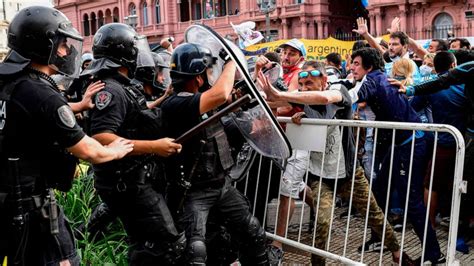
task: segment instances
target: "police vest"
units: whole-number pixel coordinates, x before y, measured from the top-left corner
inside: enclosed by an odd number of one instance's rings
[[[179,164],[184,165],[184,179],[190,179],[193,186],[200,185],[205,185],[214,181],[223,179],[227,175],[228,171],[234,164],[231,153],[231,148],[229,144],[225,130],[221,122],[219,121],[211,124],[197,137],[193,138],[183,150],[183,154],[178,156]],[[196,141],[201,140],[205,142]]]
[[[21,82],[30,80],[34,78],[45,82],[47,86],[55,85],[50,78],[44,74],[33,72],[27,73],[22,71],[19,75],[11,76],[7,80],[3,80],[0,84],[0,175],[1,179],[5,178],[11,182],[11,178],[8,178],[8,171],[7,162],[8,158],[14,157],[19,158],[20,178],[20,182],[24,187],[26,194],[40,192],[46,188],[55,188],[63,191],[67,191],[72,187],[72,183],[77,163],[77,159],[57,144],[53,144],[42,151],[41,158],[33,158],[24,154],[13,147],[6,148],[6,143],[17,136],[14,127],[9,128],[9,123],[18,123],[18,121],[9,121],[8,113],[12,98],[11,98],[17,84]],[[33,119],[33,115],[27,111],[29,108],[22,108],[27,116]],[[7,182],[8,187],[12,185]]]
[[[118,136],[128,139],[145,140],[154,140],[164,137],[163,132],[164,126],[161,109],[157,108],[149,109],[146,104],[146,98],[142,92],[142,88],[140,84],[123,84],[111,77],[102,80],[116,90],[124,90],[128,101],[132,103],[127,111],[127,115],[124,120],[117,133]],[[96,177],[96,187],[102,189],[109,189],[115,187],[118,181],[131,182],[136,181],[136,176],[142,173],[142,166],[148,163],[156,164],[156,158],[152,158],[148,155],[141,155],[139,156],[128,156],[122,159],[101,164],[94,166]],[[150,178],[156,178],[155,176]]]

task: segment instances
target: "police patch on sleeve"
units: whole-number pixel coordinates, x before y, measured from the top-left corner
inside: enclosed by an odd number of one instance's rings
[[[97,109],[101,110],[108,106],[110,103],[112,99],[112,95],[110,92],[106,91],[101,91],[99,92],[98,92],[95,98],[95,105],[97,108]]]
[[[70,128],[72,128],[75,126],[76,122],[75,117],[71,109],[68,105],[63,105],[57,109],[58,114],[60,119],[63,124]]]

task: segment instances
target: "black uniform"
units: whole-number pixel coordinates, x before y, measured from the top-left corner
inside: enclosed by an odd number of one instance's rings
[[[143,156],[129,156],[119,160],[98,165],[94,165],[95,186],[102,199],[122,221],[131,241],[129,256],[130,264],[157,264],[175,263],[185,245],[184,234],[179,234],[174,225],[172,218],[161,193],[157,192],[154,187],[155,181],[159,178],[160,173],[156,159],[150,155]],[[109,132],[128,139],[151,140],[160,138],[162,132],[159,123],[160,119],[156,112],[147,108],[145,98],[141,91],[140,85],[131,83],[131,80],[117,73],[113,74],[99,75],[97,77],[106,84],[104,89],[97,94],[95,100],[95,108],[90,111],[91,131],[92,135],[105,132]]]
[[[253,265],[268,263],[265,248],[265,233],[258,221],[250,212],[250,207],[247,199],[240,192],[230,185],[230,181],[227,174],[233,163],[227,138],[221,123],[217,122],[212,124],[196,137],[184,143],[182,153],[177,156],[173,162],[174,166],[171,170],[170,181],[176,181],[183,177],[187,180],[191,180],[191,187],[185,196],[180,223],[185,230],[188,242],[186,255],[188,262],[192,264],[205,263],[207,255],[206,246],[206,225],[211,208],[221,221],[227,225],[232,235],[240,237],[243,245],[240,258],[241,262]],[[211,115],[211,113],[200,115],[199,105],[202,93],[195,93],[181,92],[168,97],[162,105],[163,117],[167,121],[169,136],[176,138]]]
[[[57,188],[66,191],[70,188],[76,165],[77,160],[64,149],[77,144],[85,135],[76,122],[72,111],[54,82],[46,75],[37,71],[27,68],[17,74],[0,77],[5,82],[0,88],[0,234],[0,261],[7,254],[10,265],[19,260],[26,265],[36,265],[56,263],[66,259],[70,260],[73,265],[79,265],[79,259],[76,253],[74,241],[71,230],[60,207],[57,221],[59,232],[52,234],[50,228],[50,219],[42,217],[45,214],[50,215],[47,199],[47,188]],[[23,227],[19,228],[12,225],[13,216],[18,212],[18,204],[14,198],[11,178],[8,174],[7,158],[19,157],[22,208],[25,223]],[[20,63],[21,57],[17,53],[0,66],[0,72],[4,73],[9,64]]]

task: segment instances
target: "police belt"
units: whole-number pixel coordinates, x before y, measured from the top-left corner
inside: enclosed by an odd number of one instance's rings
[[[133,187],[140,184],[151,184],[158,178],[157,175],[158,167],[157,162],[153,161],[153,157],[148,157],[148,159],[134,166],[133,169],[123,172],[117,172],[116,175],[117,178],[113,180],[108,180],[100,179],[100,181],[96,180],[96,182],[103,190],[104,186],[115,190],[119,192],[123,192],[127,191],[129,187]]]
[[[225,184],[227,173],[225,172],[221,172],[214,178],[206,180],[193,179],[192,182],[191,190],[197,190],[209,188],[212,189],[222,188]]]
[[[43,206],[45,201],[45,196],[41,195],[34,195],[36,196],[32,196],[25,198],[20,199],[21,205],[22,207],[24,212],[27,213],[32,211],[37,210]],[[7,195],[7,197],[5,201],[4,202],[2,207],[0,204],[0,210],[3,206],[8,213],[13,213],[17,210],[14,209],[18,206],[16,206],[17,203],[12,200],[10,200]]]

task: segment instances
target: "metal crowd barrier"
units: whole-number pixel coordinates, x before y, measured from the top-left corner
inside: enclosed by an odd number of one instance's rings
[[[246,179],[235,185],[244,192],[253,206],[253,212],[266,228],[268,239],[279,241],[285,245],[284,249],[290,248],[300,254],[305,253],[306,259],[303,263],[308,263],[310,253],[326,258],[328,263],[359,264],[386,264],[391,262],[391,256],[384,256],[384,241],[387,222],[388,205],[392,180],[393,149],[392,150],[388,183],[386,206],[380,206],[385,215],[382,238],[382,250],[376,253],[359,252],[353,247],[363,245],[368,239],[368,229],[369,201],[367,205],[367,213],[359,213],[359,217],[351,217],[351,212],[355,175],[355,165],[352,172],[352,183],[347,218],[342,218],[337,215],[343,208],[336,206],[336,192],[334,192],[328,239],[325,250],[319,249],[314,246],[317,222],[315,221],[313,230],[309,230],[309,206],[302,201],[298,203],[291,221],[288,219],[284,237],[276,234],[280,193],[279,188],[283,172],[276,163],[267,158],[261,157],[256,159]],[[442,240],[438,234],[442,254],[446,254],[446,265],[460,264],[456,257],[456,241],[458,228],[461,194],[466,192],[466,183],[463,179],[463,173],[465,146],[462,134],[455,128],[449,125],[383,122],[352,120],[302,119],[302,124],[322,127],[333,126],[339,127],[341,135],[345,126],[354,132],[356,151],[353,159],[356,163],[359,140],[362,136],[361,128],[373,128],[374,133],[374,147],[370,177],[374,177],[374,159],[377,147],[377,137],[380,129],[387,129],[392,130],[393,136],[391,144],[393,148],[395,144],[395,134],[401,130],[407,130],[412,132],[412,141],[406,145],[411,145],[410,163],[408,177],[408,186],[406,195],[402,233],[396,235],[402,251],[406,251],[414,259],[421,256],[423,261],[423,251],[425,250],[427,226],[429,222],[429,213],[433,172],[436,162],[437,137],[439,132],[446,132],[452,135],[456,142],[455,169],[453,175],[453,185],[449,229]],[[407,217],[408,203],[412,170],[417,165],[412,165],[414,149],[416,140],[415,131],[433,132],[435,141],[432,150],[427,150],[427,156],[432,159],[427,211],[424,226],[424,238],[421,244],[415,236],[416,241],[406,242],[410,233],[412,240],[414,234],[409,230]],[[288,124],[292,123],[290,118],[278,117],[279,122]],[[307,168],[303,180],[307,183],[308,173]],[[372,191],[372,182],[368,177],[370,186],[369,199]],[[315,135],[314,138],[326,138],[326,136]],[[319,209],[316,205],[316,219]],[[322,161],[326,160],[323,155]],[[307,134],[312,132],[303,132]],[[337,189],[337,180],[335,185]]]

